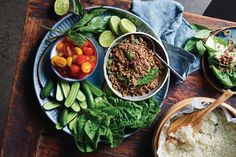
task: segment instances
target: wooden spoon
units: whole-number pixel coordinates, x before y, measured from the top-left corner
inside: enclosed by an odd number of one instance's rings
[[[170,137],[170,133],[174,133],[179,129],[182,127],[186,126],[191,125],[193,129],[193,134],[194,134],[198,133],[201,128],[203,122],[206,118],[210,112],[211,112],[222,103],[233,95],[233,93],[232,91],[228,89],[217,99],[210,105],[206,108],[199,111],[194,112],[189,114],[184,115],[174,121],[170,126],[168,130],[168,135],[172,141],[176,140],[174,139],[171,137]]]

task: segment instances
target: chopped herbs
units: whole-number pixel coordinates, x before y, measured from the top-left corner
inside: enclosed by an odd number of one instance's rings
[[[158,68],[152,68],[148,73],[146,76],[142,77],[137,80],[137,84],[135,85],[140,85],[147,84],[153,80],[156,76],[158,72]]]

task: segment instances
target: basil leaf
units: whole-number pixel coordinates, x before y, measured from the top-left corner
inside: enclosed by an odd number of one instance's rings
[[[108,21],[110,18],[110,16],[97,16],[95,17],[89,22],[87,26],[80,27],[79,30],[79,31],[84,32],[100,33],[104,31],[105,31],[106,27],[105,27],[108,22]]]
[[[72,0],[72,4],[73,8],[72,12],[77,15],[80,16],[82,16],[86,13],[84,9],[81,4],[80,0]]]
[[[102,14],[108,10],[106,9],[99,8],[101,9],[94,9],[91,13],[87,13],[71,28],[74,29],[78,29],[80,27],[84,26],[92,19],[97,16]]]
[[[227,41],[221,38],[214,36],[213,35],[213,39],[215,43],[218,43],[225,46],[229,46],[228,45]]]
[[[200,40],[196,43],[196,47],[198,52],[200,56],[202,56],[206,50],[205,46],[203,44],[202,40]]]
[[[234,72],[223,72],[219,69],[217,68],[213,65],[209,67],[211,68],[213,73],[220,82],[227,88],[235,87],[236,85],[236,74],[235,70]]]
[[[158,68],[152,68],[148,73],[146,76],[142,77],[137,80],[137,84],[135,85],[140,85],[147,84],[153,80],[156,76],[158,72]]]
[[[131,60],[132,60],[132,59],[135,55],[130,48],[126,54],[128,59]]]
[[[66,36],[77,44],[77,45],[82,46],[86,39],[84,36],[78,33],[76,34],[67,34]]]
[[[208,37],[209,37],[210,33],[210,31],[208,30],[201,30],[197,32],[194,36],[196,38],[200,39],[204,39]]]
[[[201,30],[205,30],[203,29],[208,30],[208,28],[204,26],[197,24],[190,24],[190,28],[197,32]]]
[[[193,50],[196,46],[196,43],[200,40],[198,39],[193,38],[189,40],[186,44],[184,48],[184,50],[188,51],[189,52]]]

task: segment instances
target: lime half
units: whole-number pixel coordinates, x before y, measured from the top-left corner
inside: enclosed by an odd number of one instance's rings
[[[54,4],[54,10],[56,14],[61,16],[66,14],[68,12],[69,8],[69,0],[56,0]]]
[[[117,35],[119,35],[119,24],[121,20],[118,16],[112,16],[109,21],[109,26],[112,32],[116,34]]]
[[[115,38],[114,34],[109,30],[107,30],[103,32],[99,37],[99,41],[100,45],[106,48],[110,46],[115,39]]]
[[[136,32],[136,26],[129,20],[125,18],[123,18],[120,22],[119,26],[121,31],[122,31],[122,33]]]

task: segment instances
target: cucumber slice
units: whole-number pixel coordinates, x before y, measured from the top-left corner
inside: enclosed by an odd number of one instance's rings
[[[61,130],[63,127],[59,124],[61,123],[57,123],[55,127],[57,130]]]
[[[68,112],[67,108],[64,108],[60,113],[60,118],[59,122],[61,127],[65,127],[67,124]]]
[[[73,111],[78,112],[80,111],[80,105],[76,102],[78,101],[74,101],[74,102],[71,107]]]
[[[83,82],[82,85],[87,99],[86,99],[88,103],[89,107],[94,108],[94,98],[92,93],[87,83],[85,82]]]
[[[42,90],[40,94],[41,98],[44,99],[48,97],[49,97],[50,94],[54,87],[54,82],[51,78],[50,80],[48,80],[46,84]]]
[[[79,90],[76,98],[78,98],[76,99],[82,102],[86,100],[86,98],[82,91],[80,90]]]
[[[70,91],[70,86],[68,82],[64,80],[61,79],[60,82],[60,84],[64,97],[67,98]]]
[[[76,125],[76,124],[78,117],[75,117],[69,124],[68,126],[71,131],[73,132],[75,130],[73,129]]]
[[[93,94],[99,97],[103,95],[103,94],[102,90],[97,87],[88,81],[86,79],[84,82],[87,84]]]
[[[75,117],[76,119],[77,113],[72,111],[72,112],[69,113],[67,119],[67,124],[69,124]]]
[[[74,82],[71,87],[71,89],[67,98],[65,102],[65,106],[68,107],[70,107],[75,101],[76,97],[77,97],[80,86],[80,83],[78,82]]]
[[[82,101],[84,102],[79,102],[80,107],[83,109],[87,109],[88,106],[87,105],[86,101]]]
[[[47,103],[43,104],[43,109],[49,111],[47,110],[52,110],[61,106],[61,104],[56,101],[48,101],[50,102],[45,102]]]
[[[56,88],[56,100],[59,101],[63,101],[64,98],[62,90],[58,79],[58,82]]]

